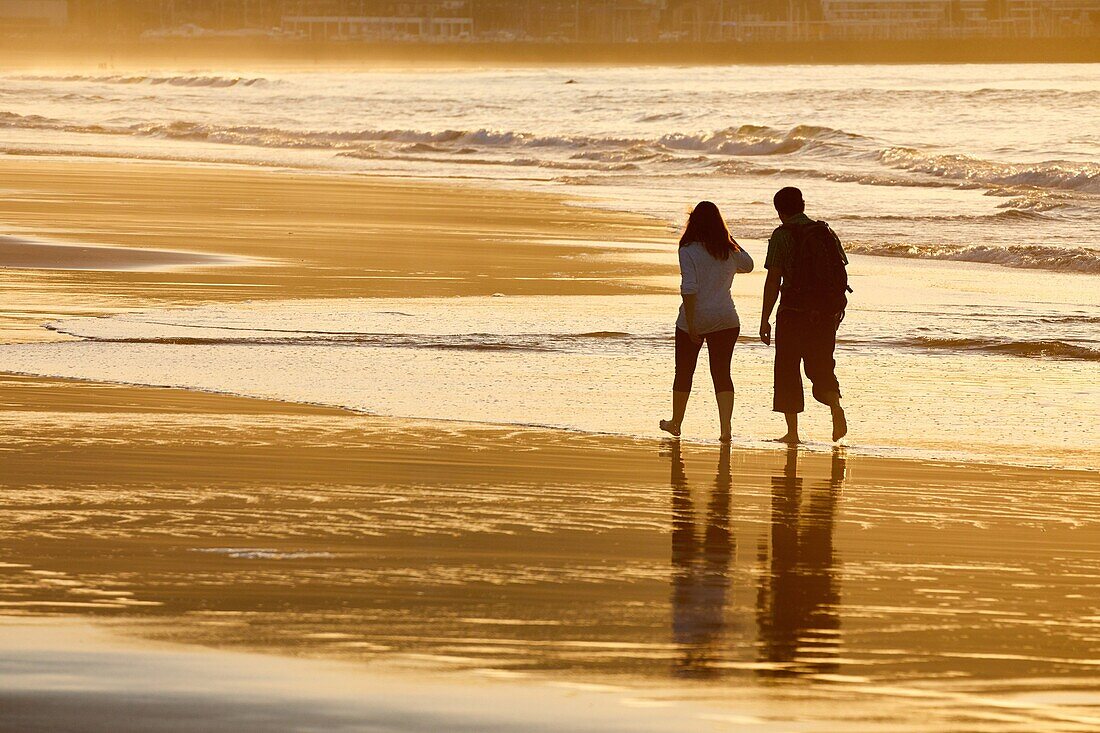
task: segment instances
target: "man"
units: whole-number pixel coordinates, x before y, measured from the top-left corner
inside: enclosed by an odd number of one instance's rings
[[[771,343],[771,313],[782,292],[782,297],[776,317],[776,343],[773,410],[785,414],[788,432],[779,440],[792,444],[799,444],[798,415],[805,408],[801,370],[803,362],[816,400],[830,407],[833,425],[832,438],[836,442],[847,434],[847,424],[835,371],[834,351],[837,331],[847,304],[847,260],[839,239],[826,223],[812,221],[805,213],[805,204],[800,189],[786,186],[774,195],[773,203],[783,224],[774,231],[770,239],[765,265],[768,272],[764,288],[760,337],[765,346]]]

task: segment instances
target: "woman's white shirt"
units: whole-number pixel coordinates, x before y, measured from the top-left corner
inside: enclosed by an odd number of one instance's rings
[[[731,249],[729,257],[725,260],[715,259],[699,241],[678,248],[681,274],[681,286],[680,291],[682,295],[692,294],[696,295],[695,310],[695,325],[700,335],[732,328],[740,328],[740,321],[730,292],[735,274],[751,272],[754,266],[751,256],[743,248]],[[686,332],[688,328],[684,306],[681,305],[676,327]]]

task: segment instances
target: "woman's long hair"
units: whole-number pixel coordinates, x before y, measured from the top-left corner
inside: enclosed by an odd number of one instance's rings
[[[694,207],[689,217],[687,225],[679,243],[680,248],[696,242],[702,243],[714,259],[727,260],[732,250],[740,251],[739,247],[731,235],[725,222],[716,205],[709,201],[702,201]]]

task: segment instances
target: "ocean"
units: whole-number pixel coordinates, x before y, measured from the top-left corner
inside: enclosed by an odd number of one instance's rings
[[[838,348],[838,370],[850,414],[852,450],[895,455],[1095,469],[1100,462],[1100,69],[1093,65],[901,66],[883,65],[520,69],[303,73],[8,73],[0,76],[0,151],[10,154],[169,160],[412,178],[560,193],[581,204],[643,213],[668,223],[668,244],[637,245],[631,259],[675,265],[676,234],[692,204],[706,198],[720,204],[734,234],[756,259],[757,273],[738,277],[733,294],[744,323],[733,369],[739,397],[733,428],[739,444],[754,445],[783,431],[770,411],[770,352],[754,341],[767,236],[777,224],[770,195],[783,185],[802,187],[812,216],[831,222],[851,255],[852,298]],[[668,293],[593,297],[499,297],[272,302],[149,311],[96,319],[61,319],[48,326],[80,341],[0,347],[0,370],[173,386],[343,406],[373,414],[498,422],[647,437],[668,410],[676,278],[660,279]],[[718,437],[705,369],[700,370],[685,435],[702,440]],[[810,406],[810,432],[823,438],[827,411]],[[594,233],[592,247],[621,246]]]

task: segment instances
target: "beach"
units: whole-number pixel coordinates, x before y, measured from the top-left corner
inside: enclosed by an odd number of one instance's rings
[[[322,405],[388,416],[515,424],[639,437],[651,435],[654,418],[665,410],[677,281],[667,252],[670,227],[654,215],[618,212],[549,193],[354,175],[132,161],[116,164],[12,156],[1,164],[13,190],[0,205],[11,232],[6,256],[22,258],[3,271],[0,368],[29,374],[183,388]],[[851,439],[864,453],[1072,468],[1092,468],[1100,458],[1100,426],[1094,418],[1099,401],[1088,387],[1100,357],[1092,345],[1097,317],[1088,272],[1033,272],[1023,268],[854,255],[854,301],[841,334],[841,371],[859,375],[860,424]],[[771,352],[757,344],[746,324],[738,354],[738,440],[759,449],[776,429],[770,409]],[[742,239],[759,264],[755,272],[737,279],[733,291],[747,325],[754,322],[763,275],[764,242]],[[699,409],[685,435],[696,440],[718,437],[714,416]],[[827,434],[827,413],[809,411],[810,436]],[[56,269],[58,253],[69,249],[93,260],[86,264],[67,253],[68,269]],[[697,404],[710,399],[697,383]]]
[[[420,419],[226,395],[46,377],[8,375],[0,383],[3,457],[5,649],[22,661],[4,677],[12,724],[29,731],[64,725],[72,705],[94,698],[107,728],[184,729],[195,708],[210,710],[209,729],[269,729],[270,716],[356,730],[381,715],[397,730],[433,730],[441,715],[458,729],[484,729],[486,709],[448,699],[531,699],[535,707],[502,710],[491,722],[505,730],[838,729],[1086,730],[1096,722],[1095,610],[1097,479],[1095,472],[882,457],[852,449],[787,451],[738,444],[724,460],[717,445],[463,421]],[[635,297],[661,266],[634,262],[610,246],[589,257],[593,232],[615,232],[623,251],[652,244],[664,231],[650,219],[564,206],[550,197],[408,182],[144,164],[11,159],[2,161],[9,187],[29,194],[5,197],[3,217],[24,233],[47,220],[55,242],[118,246],[109,268],[58,271],[48,247],[42,261],[4,270],[5,334],[20,350],[82,344],[39,325],[50,318],[311,298],[435,297],[527,292],[532,297]],[[294,689],[275,704],[270,691],[303,674],[286,657],[332,660],[341,690]],[[171,242],[187,253],[225,258],[224,263],[132,265],[131,254]],[[287,201],[315,200],[308,226],[254,213],[260,205],[301,217]],[[203,689],[201,669],[237,669],[237,683]],[[129,194],[130,211],[96,204],[106,191]],[[388,246],[355,250],[354,242],[367,227]],[[513,247],[506,273],[494,274],[500,247]],[[360,694],[388,680],[401,694]],[[253,199],[244,212],[230,193],[243,190]],[[124,670],[135,664],[146,670],[140,685]],[[63,367],[79,372],[92,355]]]
[[[1028,136],[1024,127],[1055,111],[1085,109],[1097,93],[1084,70],[1023,71],[1013,66],[1003,89],[971,89],[982,69],[950,71],[945,92],[921,88],[897,95],[907,110],[959,95],[1015,105],[1029,87],[1043,87],[1000,139],[1019,144],[1012,163],[996,162],[994,150],[968,150],[964,119],[939,148],[877,148],[892,133],[889,118],[856,135],[857,106],[829,111],[842,120],[811,128],[770,120],[720,133],[645,135],[670,121],[633,119],[629,133],[615,134],[607,112],[583,132],[576,113],[621,84],[657,99],[675,84],[656,74],[641,80],[633,70],[584,80],[574,109],[557,86],[570,72],[532,73],[551,99],[526,121],[509,73],[255,77],[224,72],[0,77],[8,125],[0,130],[0,727],[20,730],[1090,731],[1100,724],[1100,307],[1095,296],[1097,207],[1089,131],[1054,126]],[[828,411],[817,404],[803,415],[806,444],[795,451],[767,441],[781,432],[782,418],[770,412],[771,352],[755,339],[767,233],[775,226],[767,209],[774,183],[793,180],[814,194],[852,259],[852,305],[840,333],[838,367],[852,434],[842,446],[828,443]],[[734,354],[734,445],[718,446],[712,394],[703,368],[696,378],[683,441],[662,440],[655,423],[667,415],[677,301],[676,243],[682,210],[715,190],[736,236],[757,262],[734,280],[743,333]],[[457,125],[446,84],[514,95],[500,130]],[[406,86],[412,105],[436,103],[438,117],[421,116],[418,129],[382,129],[393,90]],[[302,122],[278,109],[313,88],[335,122]],[[883,96],[909,69],[856,68],[847,74]],[[157,117],[187,104],[188,125]],[[375,82],[370,108],[349,102]]]
[[[357,731],[384,717],[393,730],[435,730],[441,717],[456,729],[681,730],[1088,730],[1096,721],[1095,603],[1097,479],[1089,474],[816,453],[716,448],[502,427],[369,418],[319,408],[177,391],[12,377],[4,379],[4,571],[5,707],[24,730],[62,726],[76,705],[102,711],[102,729],[185,730],[201,709],[211,730],[265,730],[280,715],[290,730],[340,724]],[[340,663],[323,672],[282,657]]]

